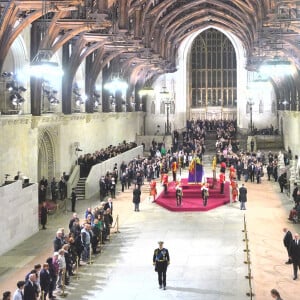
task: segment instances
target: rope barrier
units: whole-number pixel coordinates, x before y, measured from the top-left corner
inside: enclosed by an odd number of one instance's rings
[[[246,259],[243,263],[247,264],[248,274],[244,277],[247,279],[248,279],[249,288],[249,292],[246,293],[247,296],[252,300],[255,295],[253,292],[252,283],[253,276],[252,275],[251,266],[250,251],[249,246],[249,242],[247,230],[246,217],[244,213],[244,229],[241,231],[244,232],[244,236],[245,236],[243,240],[245,242],[246,248],[244,251],[246,254]]]

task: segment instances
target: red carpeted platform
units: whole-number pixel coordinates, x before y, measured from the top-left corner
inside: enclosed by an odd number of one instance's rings
[[[207,205],[204,208],[201,193],[201,184],[189,184],[186,179],[182,179],[181,183],[183,191],[183,197],[181,206],[176,206],[176,198],[175,183],[173,182],[169,183],[168,192],[165,196],[164,191],[157,197],[156,202],[159,205],[171,211],[207,211],[229,203],[230,201],[230,191],[228,182],[225,183],[224,194],[220,194],[220,184],[216,182],[214,190],[212,187],[212,178],[208,178],[207,180],[209,184],[209,196]]]

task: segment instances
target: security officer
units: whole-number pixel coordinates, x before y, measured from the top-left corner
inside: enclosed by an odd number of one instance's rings
[[[158,276],[159,288],[164,288],[162,289],[166,290],[166,276],[167,268],[170,263],[170,259],[168,249],[164,248],[163,245],[164,241],[160,241],[158,242],[159,246],[160,247],[154,250],[153,260],[153,264],[155,267],[155,271],[158,272]]]

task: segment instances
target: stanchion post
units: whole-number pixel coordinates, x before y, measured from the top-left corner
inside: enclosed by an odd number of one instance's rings
[[[244,217],[244,230],[243,230],[245,237],[243,241],[245,241],[246,245],[246,249],[244,249],[244,252],[246,252],[246,261],[243,262],[248,265],[248,275],[245,276],[246,279],[248,279],[250,292],[246,293],[247,296],[252,300],[255,295],[252,290],[252,278],[253,278],[251,274],[251,270],[250,263],[251,265],[250,255],[250,251],[248,241],[249,241],[248,238],[246,222],[245,214]]]
[[[60,294],[60,297],[66,297],[67,295],[67,293],[65,293],[65,272],[66,271],[62,270],[62,294]]]
[[[116,227],[116,231],[115,229],[114,233],[120,233],[119,228],[119,215],[117,215],[114,227]]]
[[[116,224],[116,230],[117,228],[116,233],[120,233],[119,228],[119,215],[117,215]]]
[[[76,279],[79,280],[79,259],[80,259],[77,255],[76,262]]]
[[[102,248],[103,236],[102,229],[100,232],[100,236],[99,249],[100,254],[102,252]]]
[[[93,264],[94,261],[92,261],[92,249],[90,245],[89,254],[89,260],[88,264]]]

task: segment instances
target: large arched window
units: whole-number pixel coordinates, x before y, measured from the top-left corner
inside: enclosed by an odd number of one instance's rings
[[[198,35],[194,42],[193,42],[191,55],[192,99],[192,107],[220,106],[229,107],[236,106],[237,93],[236,56],[234,48],[229,39],[222,33],[214,29],[208,29]]]

